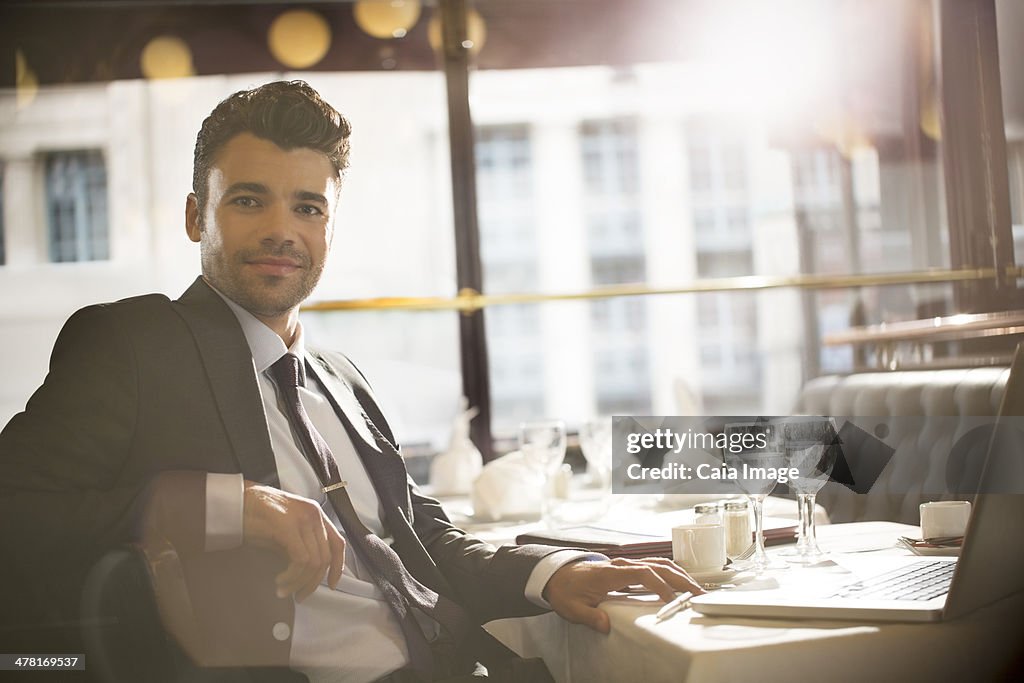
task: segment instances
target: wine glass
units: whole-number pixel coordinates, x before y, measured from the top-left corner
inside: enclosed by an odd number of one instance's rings
[[[820,561],[825,556],[818,545],[816,536],[815,505],[816,494],[829,479],[837,458],[836,427],[831,417],[790,419],[782,428],[786,457],[786,467],[797,469],[797,476],[789,480],[789,486],[797,495],[799,518],[799,529],[798,542],[793,549],[783,553],[788,561],[799,564],[812,564]]]
[[[541,517],[549,522],[553,508],[557,505],[555,485],[555,479],[558,474],[566,452],[567,440],[565,423],[560,420],[523,421],[519,426],[519,447],[525,462],[541,475],[543,489]]]
[[[582,497],[590,509],[579,516],[583,518],[596,519],[603,517],[609,510],[612,499],[612,487],[611,474],[613,461],[612,446],[613,423],[610,417],[587,420],[580,425],[579,436],[580,447],[586,462],[591,488]]]
[[[587,469],[590,476],[591,483],[595,486],[602,489],[609,488],[611,481],[612,455],[612,418],[595,418],[582,423],[579,430],[579,436],[581,451],[587,463]]]
[[[766,421],[730,423],[725,426],[727,441],[724,449],[724,459],[728,476],[748,498],[754,513],[755,531],[755,550],[751,562],[758,575],[766,569],[782,568],[786,566],[771,563],[765,551],[763,521],[763,501],[778,483],[778,471],[785,466],[785,453],[779,450],[774,425]]]

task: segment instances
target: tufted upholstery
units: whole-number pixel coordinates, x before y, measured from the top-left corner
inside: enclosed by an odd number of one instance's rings
[[[817,501],[827,509],[833,522],[876,520],[891,520],[915,525],[919,523],[918,505],[923,501],[967,497],[947,493],[945,482],[947,463],[953,444],[976,423],[964,418],[996,415],[1009,373],[1009,368],[973,368],[923,371],[876,372],[840,376],[824,376],[808,382],[801,391],[797,413],[840,416],[949,416],[956,419],[889,421],[893,429],[883,440],[896,451],[870,492],[862,495],[834,482],[829,482],[819,493]],[[847,458],[857,458],[856,453],[846,452]]]

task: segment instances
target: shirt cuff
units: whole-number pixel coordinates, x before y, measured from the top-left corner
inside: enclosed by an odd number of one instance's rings
[[[561,551],[557,551],[543,557],[534,568],[530,575],[525,588],[525,597],[534,604],[545,609],[551,609],[550,605],[542,596],[543,591],[552,575],[559,569],[565,565],[575,561],[602,561],[608,559],[603,555],[579,550],[567,549]]]
[[[243,539],[243,518],[244,482],[242,474],[224,474],[208,473],[206,480],[206,525],[205,548],[207,552],[232,549],[241,546]]]

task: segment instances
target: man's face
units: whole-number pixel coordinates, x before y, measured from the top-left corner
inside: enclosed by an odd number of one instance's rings
[[[201,214],[194,195],[189,195],[186,211],[188,237],[200,244],[203,276],[217,289],[247,310],[260,317],[277,317],[292,310],[308,297],[320,278],[333,235],[333,218],[338,195],[339,182],[333,166],[323,153],[301,147],[286,152],[271,142],[243,132],[231,139],[219,152],[207,178],[207,203]]]

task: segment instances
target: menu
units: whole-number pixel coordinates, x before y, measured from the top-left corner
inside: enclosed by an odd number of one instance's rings
[[[650,534],[593,525],[584,525],[554,530],[544,530],[521,534],[515,538],[518,545],[533,543],[590,550],[613,558],[672,557],[672,537],[658,534]],[[791,519],[764,517],[765,545],[775,545],[794,542],[797,536],[797,527]]]

